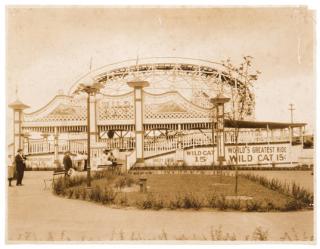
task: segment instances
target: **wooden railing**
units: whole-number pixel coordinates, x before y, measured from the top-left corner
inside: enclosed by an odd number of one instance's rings
[[[27,143],[26,143],[24,147],[24,151],[28,153],[29,154],[34,154],[49,153],[54,152],[54,146],[53,142],[51,142],[40,140],[34,140]]]
[[[178,148],[178,144],[181,143],[181,148],[186,148],[198,146],[212,145],[212,135],[211,131],[207,130],[206,131],[196,132],[185,134],[167,137],[145,137],[144,142],[144,155],[147,157],[165,153],[176,150]],[[240,131],[238,137],[238,143],[251,144],[249,143],[290,142],[290,136],[289,132],[283,131],[276,133],[267,133],[252,131]],[[110,150],[114,149],[133,150],[135,147],[135,137],[131,137],[127,138],[100,139],[98,143],[92,145],[93,148],[91,152],[93,156],[100,155],[105,148]],[[31,140],[25,144],[25,151],[29,154],[35,154],[54,153],[55,146],[53,141],[39,140]],[[79,139],[77,140],[58,140],[58,151],[61,152],[69,151],[76,154],[83,153],[87,153],[87,139]],[[236,144],[235,135],[233,131],[225,131],[225,144]]]
[[[135,147],[135,138],[133,137],[126,137],[122,138],[111,138],[113,139],[106,138],[98,140],[101,141],[99,142],[105,144],[105,148],[111,150],[115,148],[122,150],[133,150]]]

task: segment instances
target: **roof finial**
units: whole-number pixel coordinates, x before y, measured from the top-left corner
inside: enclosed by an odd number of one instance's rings
[[[92,57],[91,55],[90,60],[89,72],[91,72],[92,68]]]
[[[133,73],[134,79],[135,80],[139,80],[139,71],[138,67],[139,55],[139,51],[137,51],[137,55],[135,69],[132,71],[136,71]]]
[[[15,98],[18,99],[18,85],[16,83],[15,94]]]

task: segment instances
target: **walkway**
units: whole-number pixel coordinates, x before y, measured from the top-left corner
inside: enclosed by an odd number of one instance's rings
[[[93,203],[54,196],[50,190],[44,190],[43,179],[49,178],[52,172],[26,172],[24,182],[25,186],[8,188],[8,207],[7,238],[9,242],[22,241],[54,241],[69,240],[76,241],[85,240],[98,241],[130,239],[205,239],[209,240],[220,235],[215,233],[221,229],[224,236],[235,234],[238,240],[243,240],[247,235],[251,238],[253,231],[261,225],[263,231],[268,230],[268,240],[279,240],[287,231],[292,239],[310,239],[313,233],[313,211],[281,213],[253,213],[231,212],[199,211],[147,211],[132,209],[114,209]]]

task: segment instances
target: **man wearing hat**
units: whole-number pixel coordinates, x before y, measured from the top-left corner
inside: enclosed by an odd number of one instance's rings
[[[66,176],[67,175],[69,170],[71,169],[73,165],[72,164],[72,160],[70,156],[70,152],[68,150],[67,153],[66,151],[63,159],[63,163],[65,171]]]
[[[21,149],[20,149],[17,151],[18,153],[15,158],[16,170],[17,176],[17,180],[16,185],[18,186],[22,186],[22,181],[24,174],[25,166],[26,168],[25,162],[26,158],[23,154],[23,150]]]

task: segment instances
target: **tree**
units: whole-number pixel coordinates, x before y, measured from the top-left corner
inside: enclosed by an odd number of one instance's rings
[[[231,107],[229,112],[226,112],[225,117],[231,121],[233,128],[233,132],[235,147],[235,194],[238,194],[238,156],[239,144],[238,146],[239,131],[240,129],[237,121],[242,121],[247,117],[253,115],[255,104],[254,95],[251,90],[253,87],[253,83],[258,79],[258,75],[262,72],[256,70],[255,73],[251,73],[252,69],[252,61],[253,57],[249,56],[243,56],[243,62],[237,67],[232,64],[230,59],[221,62],[226,69],[225,73],[230,82],[234,84],[231,91]]]

